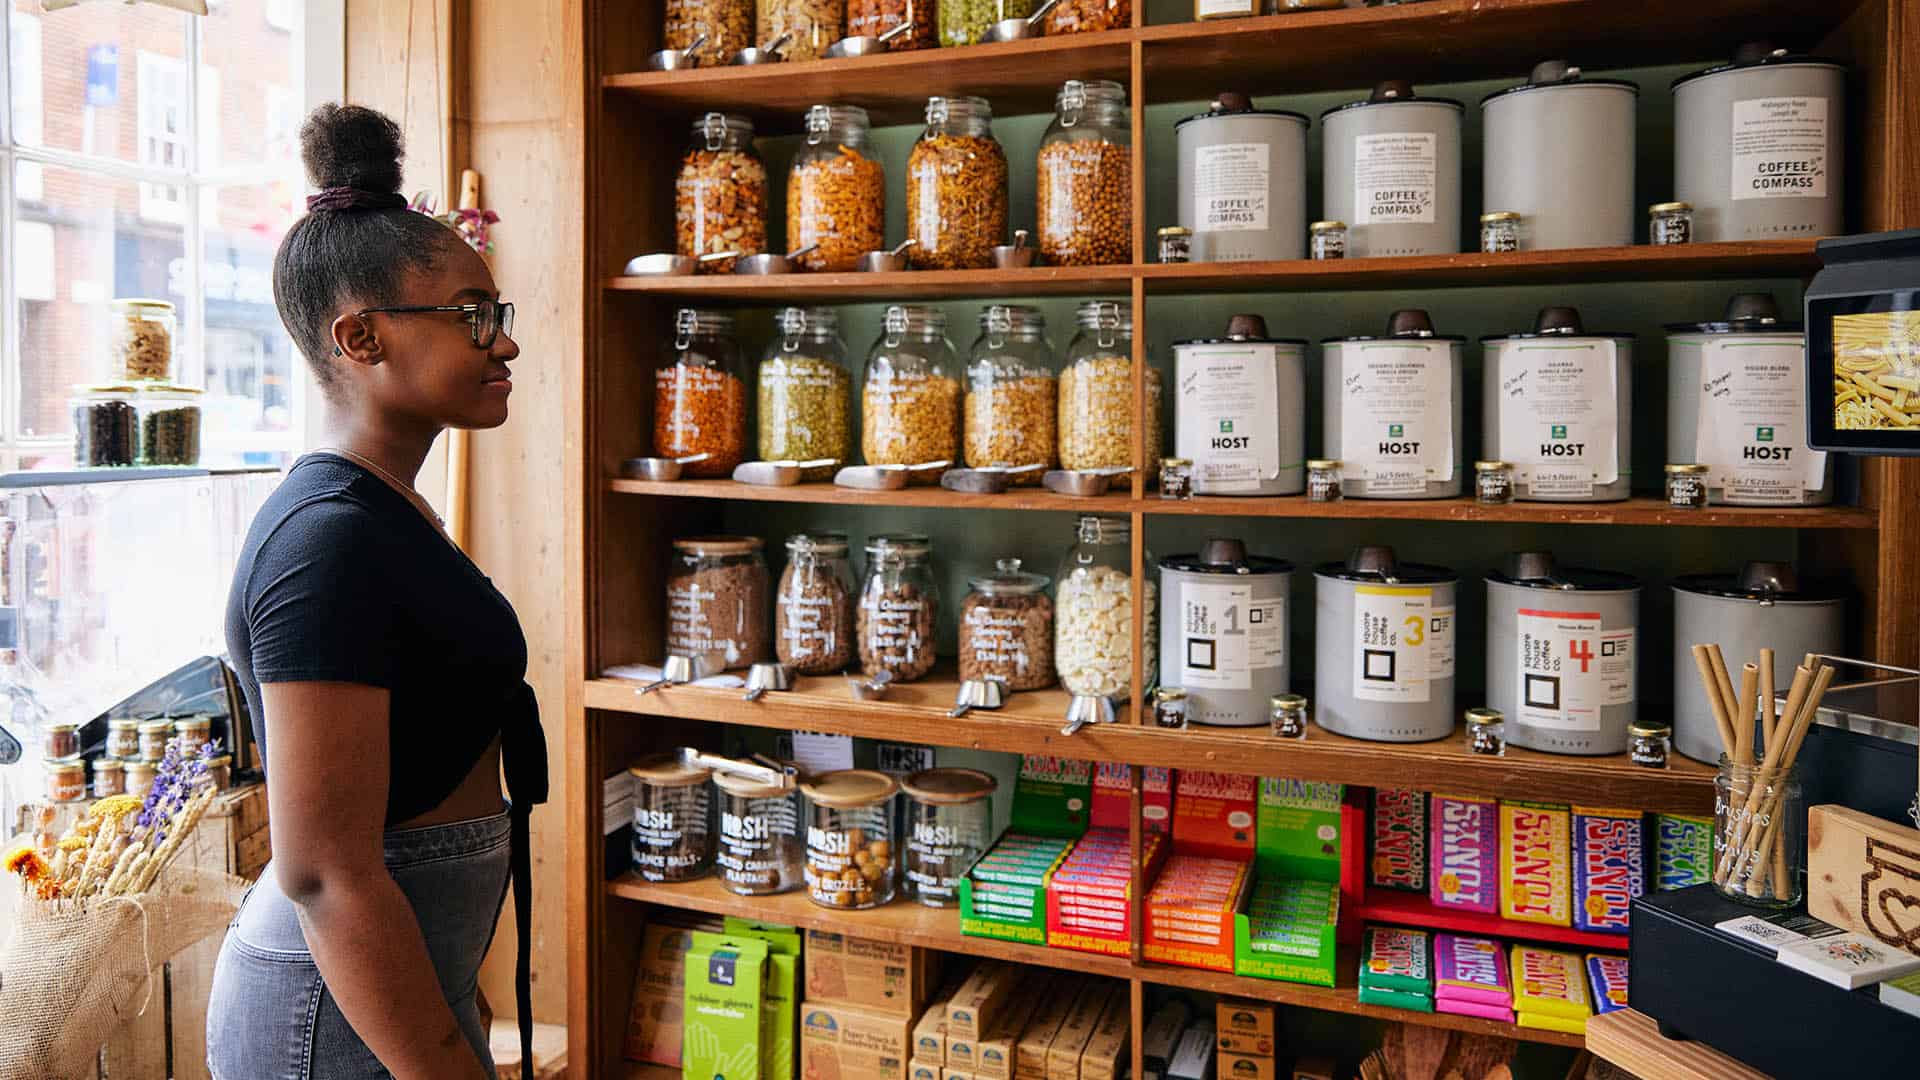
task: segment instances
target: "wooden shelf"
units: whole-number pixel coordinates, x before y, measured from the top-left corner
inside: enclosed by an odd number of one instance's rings
[[[1859,6],[1856,0],[1831,0],[1817,4],[1780,0],[1726,0],[1710,4],[1647,0],[1432,0],[1387,9],[1357,8],[1212,22],[1180,22],[1137,31],[1146,48],[1144,77],[1150,102],[1204,100],[1221,90],[1221,72],[1230,70],[1232,83],[1266,94],[1357,88],[1376,78],[1398,78],[1426,84],[1522,76],[1542,58],[1563,56],[1590,71],[1696,61],[1711,62],[1729,56],[1739,41],[1773,38],[1784,44],[1810,45]]]
[[[1058,689],[1015,694],[1003,710],[948,717],[959,684],[949,666],[925,680],[896,686],[887,699],[873,703],[854,700],[842,677],[800,678],[794,691],[745,703],[739,690],[680,686],[640,696],[633,680],[600,678],[586,683],[585,705],[594,709],[786,730],[805,730],[991,751],[1054,754],[1083,759],[1337,782],[1700,814],[1711,811],[1714,769],[1675,754],[1665,771],[1634,766],[1625,756],[1577,757],[1511,749],[1502,758],[1471,754],[1463,732],[1431,743],[1397,744],[1348,739],[1314,727],[1305,741],[1276,741],[1264,729],[1198,728],[1170,731],[1130,723],[1130,710],[1121,710],[1121,723],[1086,727],[1071,737],[1060,734],[1069,695]]]
[[[873,126],[923,122],[927,97],[937,95],[972,95],[986,97],[999,117],[1052,111],[1059,86],[1068,79],[1109,79],[1125,83],[1130,79],[1133,30],[1118,31],[935,50],[891,52],[869,57],[809,61],[749,67],[704,67],[686,71],[621,73],[605,76],[601,83],[610,94],[628,95],[648,109],[694,113],[714,108],[752,115],[761,134],[799,131],[807,108],[822,101],[867,108]]]
[[[1138,512],[1151,516],[1199,516],[1527,523],[1539,525],[1613,525],[1874,530],[1878,519],[1872,509],[1848,506],[1799,508],[1715,507],[1704,510],[1673,510],[1664,499],[1644,495],[1620,502],[1583,504],[1518,502],[1504,506],[1482,506],[1468,498],[1433,500],[1345,500],[1335,503],[1311,503],[1303,496],[1235,498],[1199,497],[1189,500],[1165,500],[1151,494],[1138,500],[1121,491],[1097,498],[1068,497],[1037,488],[1017,488],[998,495],[965,494],[930,485],[889,492],[846,489],[824,481],[777,488],[742,484],[729,480],[647,481],[616,478],[606,484],[615,493],[684,498],[940,509],[982,509],[1114,514]]]
[[[1655,1020],[1630,1008],[1589,1019],[1584,1045],[1590,1052],[1644,1080],[1767,1080],[1766,1075],[1697,1041],[1668,1039],[1659,1034]]]
[[[837,912],[815,905],[799,892],[760,897],[742,897],[729,892],[714,878],[679,884],[655,884],[627,875],[606,884],[610,897],[714,914],[739,916],[1044,967],[1274,1001],[1283,1004],[1575,1047],[1582,1045],[1581,1037],[1449,1014],[1429,1014],[1359,1003],[1354,985],[1358,954],[1343,947],[1337,964],[1339,987],[1328,988],[1162,965],[1132,962],[1126,958],[963,935],[959,930],[957,909],[933,909],[901,899],[882,907],[856,912]]]
[[[912,271],[881,273],[799,273],[761,276],[726,274],[648,277],[622,276],[611,278],[606,285],[609,290],[699,301],[725,300],[765,304],[801,302],[872,302],[884,300],[949,299],[1055,296],[1127,296],[1131,290],[1129,266],[1082,267],[1039,267],[1002,270]]]
[[[1434,904],[1424,895],[1370,887],[1353,915],[1364,921],[1417,927],[1434,931],[1550,943],[1587,950],[1627,951],[1629,942],[1628,935],[1600,933],[1503,918],[1493,915],[1441,907]]]

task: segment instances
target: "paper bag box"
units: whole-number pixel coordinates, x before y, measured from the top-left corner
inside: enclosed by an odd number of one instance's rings
[[[681,1064],[683,986],[686,954],[691,946],[691,929],[652,922],[645,927],[636,972],[625,1049],[627,1059],[677,1067]]]
[[[801,1006],[801,1080],[906,1080],[910,1057],[912,1021],[908,1018],[847,1005],[808,1002]]]

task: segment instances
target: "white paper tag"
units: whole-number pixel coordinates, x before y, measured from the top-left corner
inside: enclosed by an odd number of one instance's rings
[[[1278,476],[1281,469],[1281,425],[1277,403],[1276,345],[1226,343],[1185,347],[1179,366],[1179,404],[1176,437],[1180,455],[1195,461],[1195,481],[1215,492],[1250,491]]]
[[[848,735],[796,731],[792,733],[792,748],[791,759],[806,775],[815,775],[826,772],[853,768],[853,738]]]
[[[1271,147],[1265,143],[1229,143],[1197,148],[1194,155],[1192,184],[1193,200],[1191,228],[1197,232],[1263,231],[1269,227],[1269,204]]]
[[[1732,102],[1731,161],[1731,199],[1738,200],[1769,198],[1821,198],[1827,194],[1827,145],[1828,99],[1821,97],[1772,97],[1740,100]]]
[[[1436,681],[1453,678],[1455,671],[1455,636],[1454,631],[1455,609],[1451,607],[1434,607],[1428,618],[1428,663],[1429,677]]]
[[[1353,225],[1431,223],[1436,220],[1437,139],[1433,133],[1407,133],[1363,134],[1354,137],[1353,185]]]
[[[633,775],[623,769],[620,773],[603,780],[603,835],[610,835],[622,828],[632,825],[635,795]]]
[[[1571,732],[1598,732],[1601,727],[1601,708],[1626,704],[1633,700],[1635,630],[1603,631],[1599,613],[1521,608],[1517,614],[1516,643],[1519,711],[1517,719],[1531,726]]]
[[[1250,583],[1185,583],[1181,586],[1181,658],[1178,685],[1188,689],[1249,690],[1253,670],[1278,667],[1284,656],[1286,605],[1284,597],[1254,600]]]
[[[1431,692],[1433,649],[1432,589],[1359,585],[1355,587],[1353,637],[1353,693],[1358,700],[1403,703],[1429,701]],[[1444,650],[1451,668],[1451,617],[1447,618],[1448,640]]]
[[[1515,465],[1516,482],[1527,486],[1530,494],[1582,495],[1618,480],[1618,403],[1616,375],[1617,346],[1612,340],[1556,341],[1518,341],[1501,349],[1498,374],[1500,448],[1502,456]]]
[[[1385,342],[1343,344],[1340,378],[1341,441],[1337,450],[1344,478],[1365,480],[1369,494],[1413,494],[1423,492],[1428,481],[1450,482],[1454,474],[1452,346],[1445,342]]]
[[[1798,503],[1806,492],[1823,487],[1827,453],[1806,448],[1805,345],[1791,341],[1710,340],[1702,346],[1700,395],[1697,405],[1697,434],[1694,460],[1709,465],[1708,486],[1724,488],[1727,495],[1753,502]]]

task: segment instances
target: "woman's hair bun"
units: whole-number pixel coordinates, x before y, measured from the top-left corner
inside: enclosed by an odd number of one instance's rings
[[[300,134],[302,156],[311,184],[320,189],[343,187],[381,193],[398,193],[402,183],[403,135],[398,125],[383,113],[362,106],[327,103],[315,109],[304,122]]]

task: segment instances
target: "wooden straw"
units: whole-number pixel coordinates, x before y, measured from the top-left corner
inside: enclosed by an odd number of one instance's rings
[[[1777,687],[1775,680],[1775,654],[1773,648],[1763,647],[1760,651],[1759,673],[1760,677],[1760,689],[1759,706],[1761,713],[1761,727],[1763,739],[1762,756],[1775,740],[1776,736],[1777,717],[1775,703],[1775,694]]]
[[[1753,743],[1756,726],[1755,721],[1759,674],[1757,666],[1751,662],[1743,664],[1737,715],[1734,721],[1735,750],[1734,759],[1739,765],[1748,766],[1754,765]]]
[[[1748,872],[1759,854],[1766,850],[1761,842],[1764,838],[1749,827],[1756,816],[1769,819],[1766,833],[1777,833],[1782,827],[1779,804],[1787,773],[1791,770],[1822,700],[1835,675],[1834,667],[1822,664],[1803,700],[1800,712],[1791,719],[1791,727],[1785,739],[1776,739],[1776,746],[1769,752],[1763,775],[1777,778],[1771,783],[1756,785],[1750,794],[1735,846],[1734,872]]]
[[[1709,646],[1709,652],[1716,678],[1716,682],[1727,713],[1730,719],[1737,708],[1737,696],[1720,646],[1716,643]]]
[[[1733,803],[1745,808],[1746,812],[1734,811],[1735,816],[1727,825],[1727,833],[1720,838],[1720,848],[1716,857],[1715,882],[1724,885],[1732,873],[1747,831],[1752,809],[1751,771],[1736,770],[1731,798]],[[1787,719],[1782,722],[1783,727],[1799,714],[1813,680],[1813,672],[1801,666],[1796,672],[1787,701]],[[1776,738],[1767,748],[1764,768],[1771,768],[1785,749],[1787,740],[1776,730]]]
[[[1716,723],[1723,751],[1731,759],[1733,752],[1733,729],[1722,698],[1710,655],[1710,647],[1703,644],[1694,644],[1691,649],[1707,701]]]

